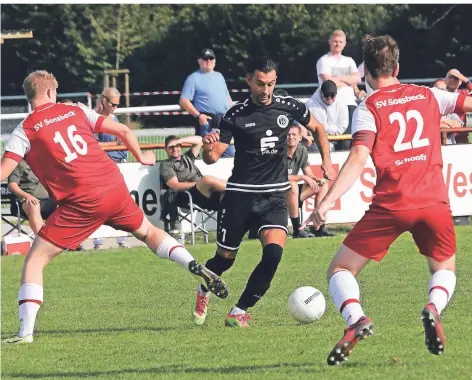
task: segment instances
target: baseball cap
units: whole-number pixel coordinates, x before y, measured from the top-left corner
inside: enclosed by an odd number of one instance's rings
[[[468,78],[467,78],[463,75],[456,69],[452,69],[450,70],[449,70],[446,76],[446,78],[450,77],[451,76],[455,77],[460,80],[460,81],[464,83],[468,82]]]
[[[208,58],[215,58],[215,54],[213,50],[208,48],[201,50],[200,55],[199,53],[199,58],[205,59]]]
[[[331,94],[337,95],[337,87],[335,83],[331,80],[327,80],[323,82],[321,86],[321,91],[324,96],[327,96]]]

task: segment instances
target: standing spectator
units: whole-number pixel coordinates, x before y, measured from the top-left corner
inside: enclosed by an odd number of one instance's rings
[[[117,108],[119,106],[121,94],[116,88],[108,87],[103,90],[100,98],[97,104],[97,112],[105,117],[117,122],[119,121],[114,112]],[[101,147],[106,147],[122,145],[124,144],[116,136],[104,133],[99,133],[95,135]],[[120,151],[107,151],[106,153],[115,163],[126,163],[127,155],[127,151],[122,150]],[[116,240],[119,248],[128,248],[125,236],[118,236]],[[98,250],[103,248],[103,238],[94,238],[94,249]]]
[[[339,99],[337,86],[333,80],[326,80],[307,102],[306,105],[309,110],[324,127],[327,135],[341,135],[345,133],[349,124],[349,115],[348,106],[340,99]],[[334,150],[334,144],[330,141],[330,151]],[[309,151],[316,152],[316,146],[313,146]]]
[[[196,134],[203,137],[208,133],[217,129],[220,120],[233,103],[229,93],[225,80],[221,73],[214,71],[216,62],[214,51],[208,48],[201,51],[198,59],[199,69],[188,76],[184,85],[179,103],[181,107],[197,120],[196,130]],[[234,146],[230,145],[227,150],[223,153],[223,157],[234,157]]]

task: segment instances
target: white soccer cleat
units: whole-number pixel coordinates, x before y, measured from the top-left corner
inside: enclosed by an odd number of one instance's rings
[[[26,344],[33,343],[33,335],[25,335],[27,336],[23,337],[16,336],[12,338],[7,339],[2,342],[5,344]]]

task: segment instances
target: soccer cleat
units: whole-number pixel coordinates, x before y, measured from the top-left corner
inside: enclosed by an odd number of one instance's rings
[[[356,322],[345,329],[344,335],[338,343],[337,343],[329,354],[327,361],[328,365],[339,365],[342,361],[347,361],[347,357],[352,353],[352,350],[357,343],[373,333],[374,324],[371,318],[363,316]]]
[[[227,286],[221,278],[217,275],[209,270],[204,266],[195,260],[194,260],[189,263],[188,268],[191,273],[198,277],[201,283],[208,289],[218,297],[224,299],[228,297],[228,290]]]
[[[25,335],[27,336],[23,337],[16,336],[12,338],[6,339],[2,342],[5,344],[26,344],[33,343],[33,335]]]
[[[317,230],[315,230],[311,225],[310,231],[314,236],[315,237],[332,237],[336,236],[335,234],[331,232],[326,229],[325,225],[323,225]]]
[[[299,231],[294,231],[292,237],[295,238],[312,238],[314,235],[311,233],[307,231],[301,230],[297,230]]]
[[[225,318],[225,326],[232,327],[248,328],[249,326],[248,321],[252,320],[252,318],[251,314],[247,313],[243,314],[234,314],[228,313]]]
[[[429,304],[422,310],[422,317],[421,317],[425,331],[425,343],[427,348],[431,353],[436,355],[440,355],[444,352],[445,338],[439,315],[434,304]]]
[[[198,289],[197,290],[195,308],[193,312],[193,315],[195,324],[200,325],[204,323],[206,318],[209,299],[209,294],[205,296],[200,295],[200,293]]]

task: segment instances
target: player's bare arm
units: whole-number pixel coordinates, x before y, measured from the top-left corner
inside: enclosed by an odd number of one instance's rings
[[[2,157],[1,164],[1,182],[2,182],[7,179],[10,174],[14,171],[18,164],[18,162],[13,159],[6,157]]]
[[[152,151],[142,152],[139,146],[139,143],[130,128],[123,124],[112,120],[109,118],[105,118],[100,128],[100,132],[110,134],[116,136],[121,140],[131,153],[135,157],[137,161],[144,165],[154,165],[156,161],[154,153]]]
[[[330,148],[328,139],[325,130],[323,126],[310,112],[310,120],[306,127],[308,130],[312,131],[315,142],[320,152],[322,159],[322,169],[324,173],[324,177],[329,180],[332,180],[334,177],[334,171],[332,165],[330,154]]]
[[[212,132],[206,135],[203,139],[203,152],[202,156],[203,160],[206,164],[210,165],[218,161],[218,160],[226,149],[228,148],[229,144],[227,144],[220,142],[220,133],[218,129],[216,132]]]
[[[347,160],[343,166],[336,179],[328,192],[319,205],[308,218],[302,226],[301,228],[305,228],[309,223],[313,223],[314,227],[317,228],[325,222],[327,213],[332,203],[336,202],[345,192],[349,190],[362,173],[370,153],[369,148],[363,145],[354,145],[351,150]]]

